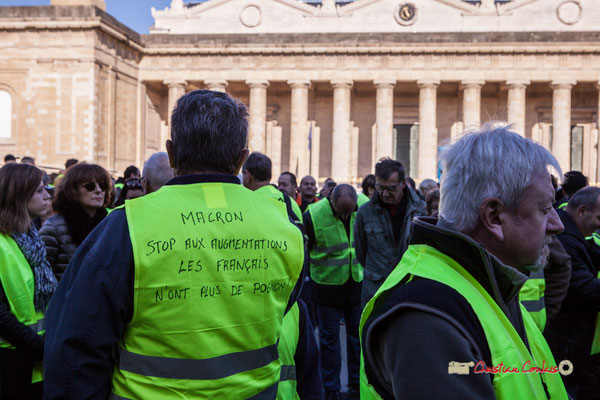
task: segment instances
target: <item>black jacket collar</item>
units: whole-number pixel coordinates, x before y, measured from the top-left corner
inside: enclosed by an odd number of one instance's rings
[[[237,176],[232,175],[228,174],[190,174],[188,175],[176,176],[168,182],[167,181],[166,185],[177,185],[186,184],[203,183],[216,182],[229,183],[240,184],[240,181]]]
[[[434,218],[418,217],[413,220],[413,231],[411,244],[424,244],[435,248],[453,259],[475,278],[500,306],[506,305],[515,299],[526,280],[527,276],[511,267],[507,266],[471,238],[457,231],[451,229],[449,225],[442,219],[438,221]]]

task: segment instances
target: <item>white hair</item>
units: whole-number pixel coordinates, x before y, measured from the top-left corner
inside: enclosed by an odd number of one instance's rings
[[[151,155],[144,165],[142,175],[147,181],[152,191],[156,191],[174,177],[174,170],[170,167],[167,152],[158,152]]]
[[[440,216],[459,232],[468,232],[477,227],[479,208],[484,199],[495,198],[499,200],[510,210],[516,210],[523,192],[530,183],[532,175],[541,169],[546,170],[552,166],[561,181],[562,172],[556,159],[546,148],[512,131],[510,126],[489,123],[485,125],[478,131],[467,133],[441,155],[442,171],[440,194]]]

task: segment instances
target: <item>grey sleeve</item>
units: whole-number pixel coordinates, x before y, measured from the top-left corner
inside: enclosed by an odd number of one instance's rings
[[[487,399],[495,399],[491,374],[474,374],[474,366],[483,359],[472,339],[464,335],[465,329],[438,313],[437,314],[415,309],[407,309],[402,311],[383,329],[378,345],[373,345],[377,367],[387,384],[392,390],[395,398],[406,400],[449,398],[472,400]],[[449,373],[449,363],[452,361],[463,363],[473,362],[468,375]]]

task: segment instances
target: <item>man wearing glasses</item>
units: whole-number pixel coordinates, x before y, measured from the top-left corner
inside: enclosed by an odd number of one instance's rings
[[[400,260],[407,247],[410,234],[410,228],[413,217],[426,215],[424,204],[416,193],[405,184],[405,170],[402,163],[388,158],[383,158],[375,165],[376,190],[369,202],[360,208],[356,217],[354,233],[356,255],[360,263],[364,268],[364,276],[361,299],[363,307],[375,293]]]

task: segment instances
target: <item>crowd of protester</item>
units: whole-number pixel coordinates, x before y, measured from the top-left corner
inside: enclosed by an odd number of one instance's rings
[[[247,131],[246,108],[225,94],[197,90],[181,98],[173,113],[173,138],[167,142],[167,152],[153,154],[140,169],[130,165],[117,180],[100,165],[68,159],[62,171],[49,175],[36,167],[34,158],[6,155],[0,176],[0,399],[117,398],[265,398],[292,399],[553,398],[594,399],[600,392],[600,225],[600,188],[592,186],[578,170],[562,174],[554,157],[544,148],[511,132],[510,127],[489,125],[463,136],[443,157],[442,185],[430,178],[416,184],[406,173],[402,161],[380,158],[358,187],[308,175],[299,179],[289,170],[273,178],[271,160],[266,155],[245,149]],[[247,309],[234,308],[234,299],[205,308],[199,299],[251,290],[250,270],[263,268],[267,301],[251,300]],[[267,249],[242,256],[223,250],[219,258],[201,249],[241,233],[272,244]],[[487,368],[523,359],[557,371],[507,375],[501,383],[497,372],[475,373],[480,361]],[[217,270],[235,271],[242,257],[247,277],[193,283],[197,273],[215,263]],[[190,288],[173,291],[162,267],[175,259]],[[252,358],[260,348],[241,343],[247,340],[276,347],[276,358],[262,364]],[[181,297],[194,299],[168,312],[157,306]],[[214,209],[223,224],[219,229],[207,228]],[[347,360],[347,391],[342,387],[342,359]],[[186,233],[185,249],[169,254]],[[139,296],[152,294],[153,306],[144,305]],[[261,292],[261,282],[253,282],[253,293]],[[196,207],[188,216],[178,209]],[[229,224],[237,218],[244,223],[238,227]],[[145,260],[156,251],[161,258]],[[287,250],[277,251],[278,239]],[[224,146],[220,134],[230,135]],[[207,119],[193,117],[203,111]],[[180,218],[184,227],[174,228]]]

